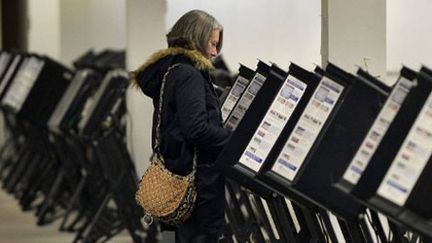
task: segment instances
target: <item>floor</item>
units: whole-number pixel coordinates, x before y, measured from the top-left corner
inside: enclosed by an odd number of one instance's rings
[[[43,226],[36,226],[36,218],[33,211],[23,212],[20,208],[17,200],[11,195],[5,192],[1,185],[3,184],[0,180],[0,243],[70,243],[74,240],[75,234],[66,232],[60,232],[58,229],[60,225],[60,220],[55,221],[51,224]],[[107,242],[114,243],[130,243],[132,242],[131,238],[125,230]],[[171,232],[164,232],[162,235],[162,240],[158,243],[174,243],[174,234]],[[0,146],[4,144],[3,119],[0,118]]]
[[[0,187],[0,243],[57,243],[72,242],[75,236],[73,233],[61,232],[58,229],[60,224],[60,220],[55,221],[51,224],[44,226],[36,226],[36,219],[32,211],[26,212],[21,211],[17,201],[13,196],[8,194]],[[119,243],[127,243],[132,242],[127,232],[123,231],[108,242]],[[172,235],[164,234],[162,243],[174,242]]]
[[[33,212],[23,212],[19,207],[18,203],[14,197],[8,194],[3,190],[0,189],[0,243],[19,243],[42,242],[49,243],[72,242],[74,235],[70,233],[63,233],[58,231],[58,222],[45,226],[36,226],[36,219],[33,214]]]

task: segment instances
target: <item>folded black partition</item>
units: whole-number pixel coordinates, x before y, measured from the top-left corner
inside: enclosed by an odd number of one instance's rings
[[[101,72],[105,73],[110,70],[117,69],[125,69],[126,54],[124,50],[122,50],[106,49],[97,54],[95,58],[90,61],[90,64],[92,68]]]
[[[9,64],[12,60],[13,58],[13,54],[10,53],[5,51],[0,51],[0,81],[4,74],[5,72],[6,74],[7,68]]]
[[[73,62],[74,67],[80,69],[89,68],[101,73],[105,73],[110,70],[119,68],[124,70],[125,66],[125,51],[121,50],[105,49],[100,52],[96,53],[92,48],[79,57]]]
[[[65,93],[48,121],[48,127],[53,133],[62,134],[71,130],[77,130],[78,121],[81,119],[81,112],[86,101],[93,93],[99,85],[101,81],[101,77],[96,73],[89,69],[83,69],[76,72],[72,81],[65,92]]]
[[[363,207],[352,198],[331,186],[338,179],[343,172],[342,167],[349,162],[378,113],[384,101],[391,89],[361,70],[357,78],[330,63],[326,68],[323,78],[313,97],[293,130],[285,135],[285,141],[278,141],[271,156],[260,174],[259,178],[280,192],[288,196],[295,194],[328,210],[345,219],[356,219]]]
[[[382,212],[401,223],[427,236],[432,238],[432,196],[430,192],[432,165],[431,161],[432,147],[432,77],[429,70],[423,66],[417,77],[417,86],[410,91],[398,115],[384,138],[372,159],[368,168],[363,174],[359,183],[363,183],[363,180],[372,185],[372,189],[356,194],[369,196],[373,190],[373,195],[367,202],[371,207]],[[373,183],[366,181],[374,173],[369,171],[369,167],[374,168],[383,176],[379,179],[371,177]],[[377,163],[384,163],[384,166],[376,166]],[[379,161],[376,159],[384,159]]]
[[[350,193],[361,200],[365,200],[375,194],[378,186],[389,166],[392,159],[395,155],[415,118],[422,104],[426,98],[425,92],[429,84],[423,80],[416,81],[417,73],[405,67],[401,71],[400,75],[390,95],[361,144],[352,158],[343,175],[335,186],[347,193]]]
[[[8,110],[17,115],[18,118],[26,120],[40,127],[45,127],[49,118],[70,82],[74,73],[62,65],[46,57],[40,57],[32,55],[22,61],[19,69],[15,75],[11,84],[2,100],[2,105],[8,108]]]
[[[236,79],[224,101],[221,106],[221,110],[222,120],[225,121],[239,100],[241,96],[246,89],[255,74],[254,71],[243,65],[241,63],[239,69],[239,74],[238,74]]]
[[[103,127],[103,122],[110,122],[106,120],[110,114],[112,109],[117,109],[122,101],[121,97],[123,97],[126,89],[129,84],[129,77],[127,72],[120,69],[108,71],[92,99],[87,100],[81,119],[78,125],[79,134],[86,138],[91,138],[97,135],[101,135],[99,133]],[[106,124],[108,128],[110,124]]]
[[[0,85],[0,101],[1,101],[6,93],[19,69],[20,69],[22,63],[28,56],[21,54],[15,54],[8,64],[7,65],[2,75],[1,74]]]
[[[248,108],[251,104],[265,82],[270,71],[270,66],[260,60],[257,65],[257,68],[252,78],[241,95],[234,107],[233,107],[226,120],[223,120],[225,127],[231,130],[235,130],[243,118]]]

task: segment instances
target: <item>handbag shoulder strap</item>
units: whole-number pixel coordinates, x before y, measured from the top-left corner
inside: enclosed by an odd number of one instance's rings
[[[159,151],[160,145],[160,134],[161,118],[162,114],[163,98],[165,90],[165,86],[167,77],[170,71],[180,65],[181,64],[177,63],[169,67],[165,73],[162,79],[160,90],[157,117],[156,133],[155,136],[154,146],[153,151],[159,154],[160,154],[160,149]]]
[[[171,70],[181,65],[180,63],[176,63],[168,68],[164,75],[162,79],[160,91],[159,102],[158,106],[157,121],[155,139],[154,146],[153,150],[154,152],[152,156],[156,156],[161,157],[160,148],[160,130],[162,113],[163,99],[165,88],[166,80],[168,75]],[[192,176],[192,178],[195,174],[196,169],[197,151],[197,147],[194,147],[193,164],[192,170],[190,174],[187,176]],[[159,160],[163,163],[164,163],[164,159]]]

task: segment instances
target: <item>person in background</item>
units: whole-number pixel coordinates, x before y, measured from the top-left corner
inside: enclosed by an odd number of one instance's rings
[[[195,147],[197,151],[196,188],[197,196],[194,210],[187,222],[176,229],[176,243],[194,243],[203,242],[208,243],[217,242],[221,234],[224,225],[225,195],[225,179],[215,167],[214,163],[223,147],[231,136],[230,131],[223,128],[218,99],[213,86],[209,71],[213,69],[211,59],[217,56],[221,49],[223,40],[223,28],[214,17],[201,10],[192,10],[181,16],[166,36],[167,38],[168,48],[156,52],[140,67],[134,73],[135,81],[144,94],[152,98],[155,109],[153,115],[153,143],[155,133],[159,96],[162,78],[169,68],[174,66],[167,75],[163,98],[163,103],[160,129],[161,133],[161,139],[160,151],[164,158],[166,166],[171,172],[182,175],[186,175],[191,171]]]

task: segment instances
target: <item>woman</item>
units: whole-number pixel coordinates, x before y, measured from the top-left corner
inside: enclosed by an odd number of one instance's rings
[[[176,230],[176,242],[217,242],[224,223],[224,206],[225,202],[224,179],[216,169],[214,163],[220,151],[230,136],[230,132],[223,128],[217,96],[213,88],[209,71],[213,68],[210,59],[216,56],[221,49],[223,37],[223,28],[211,15],[199,10],[193,10],[183,15],[175,24],[167,35],[168,48],[157,52],[151,56],[149,60],[134,72],[135,81],[146,95],[152,98],[155,109],[153,116],[153,138],[155,133],[160,88],[162,78],[169,68],[173,67],[167,76],[164,90],[161,123],[161,143],[160,150],[165,160],[166,166],[169,170],[177,174],[186,175],[191,171],[195,147],[197,150],[197,160],[196,181],[197,197],[194,210],[190,219]]]

